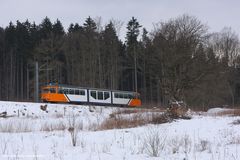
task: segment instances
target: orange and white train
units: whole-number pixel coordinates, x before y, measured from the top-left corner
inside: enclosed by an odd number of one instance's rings
[[[57,84],[53,84],[49,83],[51,84],[46,85],[41,88],[41,100],[44,102],[66,103],[73,103],[86,104],[107,105],[112,105],[125,106],[136,107],[141,106],[141,102],[139,93],[127,91],[113,90],[101,89],[91,88],[77,87],[66,85]]]

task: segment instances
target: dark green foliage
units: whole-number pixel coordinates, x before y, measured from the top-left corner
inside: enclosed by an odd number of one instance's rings
[[[39,34],[42,40],[43,39],[47,39],[50,35],[51,37],[52,29],[53,31],[53,27],[52,23],[48,17],[46,17],[39,26]]]
[[[136,18],[132,17],[132,18],[128,23],[127,27],[126,44],[126,49],[125,60],[123,63],[123,64],[125,67],[123,71],[123,76],[125,80],[124,84],[128,84],[127,87],[128,88],[132,87],[131,90],[135,90],[135,92],[138,88],[138,80],[135,79],[135,77],[138,77],[139,73],[139,67],[138,63],[140,54],[140,45],[138,41],[138,37],[140,33],[140,30],[141,26],[137,20]]]
[[[121,59],[120,54],[121,54],[120,49],[120,43],[121,43],[118,38],[113,24],[111,21],[110,23],[106,25],[105,29],[101,34],[100,44],[101,62],[101,69],[102,73],[101,79],[102,83],[102,87],[107,88],[114,89],[118,89],[119,87],[119,80],[121,73],[121,62],[120,64]]]
[[[83,29],[81,26],[80,27],[78,23],[75,23],[75,25],[72,23],[71,23],[68,29],[68,33],[71,33],[79,31]]]
[[[65,34],[64,29],[61,22],[57,19],[57,21],[53,24],[52,29],[53,35],[56,36],[63,36]]]

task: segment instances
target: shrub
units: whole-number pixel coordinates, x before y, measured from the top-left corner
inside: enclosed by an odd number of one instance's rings
[[[145,147],[146,153],[150,156],[157,157],[161,154],[160,153],[164,148],[166,140],[166,135],[161,132],[157,129],[149,129],[146,133],[144,140]]]
[[[80,129],[84,128],[83,127],[82,123],[78,123],[77,125],[76,116],[77,115],[73,114],[69,116],[68,122],[69,126],[68,131],[70,132],[72,145],[75,147],[77,144],[78,133]]]

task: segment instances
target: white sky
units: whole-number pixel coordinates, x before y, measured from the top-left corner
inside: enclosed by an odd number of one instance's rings
[[[63,24],[66,30],[70,23],[79,23],[81,26],[89,15],[93,18],[98,17],[102,17],[103,24],[107,24],[111,18],[125,22],[121,31],[121,38],[123,38],[127,22],[131,19],[132,16],[136,17],[141,25],[143,25],[150,32],[153,28],[153,24],[163,20],[167,20],[170,18],[174,18],[186,13],[190,15],[195,16],[210,27],[210,31],[220,31],[224,26],[232,27],[235,32],[239,34],[240,32],[240,0],[0,0],[0,27],[6,27],[9,23],[11,21],[15,22],[17,20],[24,21],[27,19],[31,22],[35,21],[38,25],[44,17],[48,16],[53,22],[58,18]]]

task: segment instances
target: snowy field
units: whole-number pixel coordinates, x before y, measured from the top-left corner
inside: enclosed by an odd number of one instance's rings
[[[33,160],[128,160],[141,160],[145,159],[168,160],[236,160],[240,159],[240,117],[236,116],[217,116],[217,112],[222,111],[222,109],[212,109],[205,113],[193,113],[191,120],[177,120],[173,122],[155,125],[149,124],[133,128],[103,130],[102,123],[112,117],[113,113],[126,119],[136,115],[147,119],[153,113],[145,111],[135,112],[131,108],[127,115],[122,113],[128,109],[94,106],[47,104],[46,110],[39,109],[46,104],[38,103],[21,103],[0,101],[0,113],[7,112],[7,118],[0,118],[0,160]],[[73,139],[75,143],[73,147]]]

